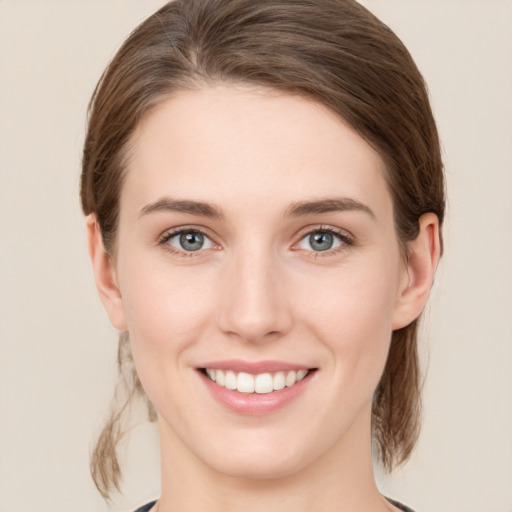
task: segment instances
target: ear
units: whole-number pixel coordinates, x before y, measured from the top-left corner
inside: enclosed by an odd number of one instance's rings
[[[435,271],[440,257],[441,247],[438,217],[432,213],[428,213],[421,216],[419,220],[419,232],[416,238],[407,244],[407,261],[405,262],[404,277],[395,306],[392,329],[399,329],[408,325],[419,317],[427,301],[433,282]]]
[[[100,227],[97,218],[95,214],[90,214],[86,219],[86,224],[88,241],[89,253],[96,285],[100,298],[113,326],[120,331],[125,331],[127,330],[121,294],[118,287],[114,265],[111,257],[105,249]]]

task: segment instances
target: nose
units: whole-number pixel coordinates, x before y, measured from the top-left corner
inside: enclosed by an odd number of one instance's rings
[[[284,281],[283,269],[279,265],[276,257],[269,252],[247,250],[241,254],[233,255],[229,264],[225,268],[223,273],[222,296],[218,313],[218,325],[223,332],[231,336],[253,343],[257,343],[281,337],[290,330],[292,322],[289,297],[286,296],[286,288]]]

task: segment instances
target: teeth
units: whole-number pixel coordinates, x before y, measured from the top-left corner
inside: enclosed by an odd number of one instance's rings
[[[237,378],[236,374],[232,371],[227,371],[225,377],[225,387],[232,390],[237,389]]]
[[[285,376],[284,372],[278,372],[274,375],[273,380],[273,389],[275,390],[279,390],[284,388],[286,384],[285,381]]]
[[[224,387],[225,385],[225,372],[217,370],[216,373],[216,380],[217,384]]]
[[[265,373],[254,375],[244,372],[236,373],[232,370],[206,369],[206,373],[211,380],[223,387],[243,393],[252,393],[265,394],[282,389],[285,387],[289,387],[300,381],[308,374],[308,370],[304,369],[286,372],[282,371],[276,372],[275,374]]]
[[[299,381],[301,380],[307,375],[308,371],[304,369],[297,371],[297,381]]]
[[[293,385],[297,380],[297,375],[295,371],[289,371],[286,376],[285,381],[286,386],[289,387]]]
[[[273,391],[273,376],[269,373],[263,373],[265,374],[260,374],[256,376],[254,380],[255,382],[255,392],[261,394],[269,393]]]
[[[237,383],[236,389],[240,392],[245,393],[253,393],[255,389],[255,380],[253,376],[247,373],[242,372],[238,374]],[[219,370],[216,371],[219,373]]]

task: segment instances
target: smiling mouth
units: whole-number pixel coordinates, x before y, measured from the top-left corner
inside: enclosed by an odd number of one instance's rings
[[[291,387],[302,380],[310,374],[315,369],[305,369],[285,371],[280,371],[272,373],[262,373],[254,375],[246,372],[237,372],[230,370],[225,370],[209,368],[202,368],[201,372],[211,380],[221,387],[247,394],[253,393],[260,394],[269,394],[287,387]]]

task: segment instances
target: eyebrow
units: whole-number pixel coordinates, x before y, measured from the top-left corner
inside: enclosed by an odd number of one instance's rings
[[[356,200],[349,198],[328,198],[320,200],[304,201],[294,203],[290,206],[285,215],[296,216],[301,216],[334,212],[355,211],[360,211],[367,214],[375,220],[376,217],[372,210],[364,204]]]
[[[367,214],[375,219],[375,215],[369,207],[359,201],[349,198],[328,198],[324,199],[292,203],[285,213],[285,217],[290,216],[298,217],[302,216],[334,212],[355,211],[360,211]],[[222,219],[224,216],[220,208],[212,204],[200,201],[188,200],[180,200],[166,197],[158,200],[143,207],[140,212],[139,217],[156,212],[175,212],[186,213],[216,219]]]
[[[140,212],[139,217],[152,213],[159,212],[178,212],[218,219],[224,217],[220,209],[214,205],[200,201],[186,200],[180,200],[166,197],[158,200],[143,207]]]

